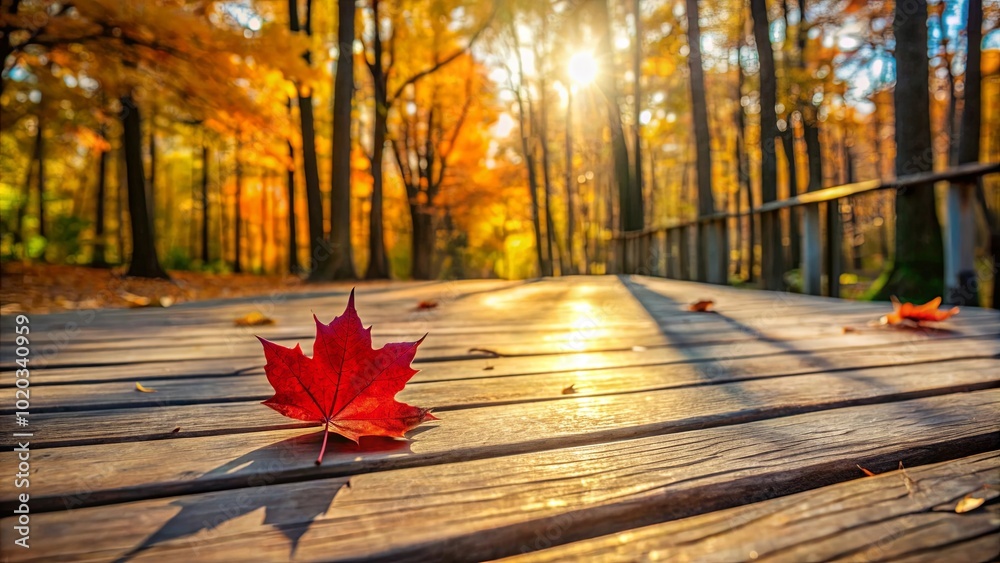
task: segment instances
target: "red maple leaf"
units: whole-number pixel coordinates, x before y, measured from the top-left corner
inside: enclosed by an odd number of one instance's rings
[[[258,337],[263,345],[266,360],[265,373],[276,394],[262,403],[288,417],[325,425],[323,445],[316,463],[321,464],[329,433],[333,432],[356,442],[362,436],[404,437],[405,433],[425,421],[437,419],[427,409],[415,407],[396,401],[394,397],[417,371],[409,366],[421,341],[390,343],[377,350],[372,348],[371,327],[364,328],[354,306],[354,293],[352,289],[345,313],[328,324],[321,323],[314,315],[317,330],[312,359],[305,356],[298,344],[293,348],[288,348]]]

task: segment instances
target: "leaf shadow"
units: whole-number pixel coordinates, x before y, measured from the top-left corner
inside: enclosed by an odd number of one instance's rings
[[[263,523],[279,531],[291,542],[290,558],[294,557],[299,541],[316,518],[326,513],[337,494],[348,482],[348,477],[342,476],[345,463],[365,455],[411,454],[411,441],[380,437],[364,437],[356,444],[336,434],[330,434],[324,465],[316,467],[314,460],[323,438],[323,430],[293,437],[259,448],[206,472],[197,479],[206,481],[204,492],[182,496],[170,504],[181,509],[140,544],[115,560],[122,563],[157,545],[186,538],[196,553],[197,545],[218,534],[218,528],[225,523],[264,508]],[[308,495],[289,495],[273,485],[325,478],[323,485],[311,488]],[[409,439],[427,429],[418,429],[408,434]]]

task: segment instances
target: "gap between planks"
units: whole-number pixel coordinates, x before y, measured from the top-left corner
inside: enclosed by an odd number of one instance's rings
[[[995,419],[1000,393],[991,391],[785,417],[742,425],[517,455],[498,460],[477,460],[328,479],[279,484],[269,479],[250,489],[229,490],[34,515],[39,551],[13,553],[16,562],[32,558],[163,559],[231,560],[235,557],[260,560],[364,558],[379,561],[443,559],[461,561],[485,560],[533,549],[541,533],[551,545],[578,541],[833,485],[860,477],[858,464],[877,472],[894,469],[902,461],[908,468],[993,450],[1000,446]],[[905,483],[896,479],[892,496],[906,495]]]
[[[525,404],[518,407],[491,407],[441,413],[441,422],[418,427],[413,441],[367,440],[360,449],[334,437],[321,468],[310,465],[322,434],[311,429],[273,430],[246,433],[236,439],[231,435],[211,435],[174,439],[41,449],[33,458],[39,467],[33,474],[32,508],[36,511],[59,510],[67,501],[82,506],[242,486],[264,476],[276,482],[384,471],[402,467],[450,463],[461,460],[490,458],[641,437],[744,424],[832,410],[831,415],[863,405],[894,412],[915,398],[947,393],[936,400],[973,400],[991,403],[1000,399],[1000,390],[960,394],[953,392],[975,387],[974,380],[995,388],[996,380],[972,369],[942,389],[928,384],[926,375],[918,374],[899,379],[900,390],[872,389],[850,379],[810,376],[798,380],[778,381],[760,380],[707,388],[651,393],[646,401],[624,396]],[[0,509],[13,507],[13,493],[2,492]],[[231,423],[238,418],[222,412],[211,423]],[[82,475],[62,468],[101,467]],[[5,463],[15,463],[13,452],[2,452],[0,458]],[[124,419],[129,428],[146,422]],[[309,460],[309,464],[289,464],[289,459]],[[826,389],[823,399],[816,396],[815,389]],[[226,412],[229,405],[219,405],[213,410]],[[229,471],[247,464],[240,474]]]

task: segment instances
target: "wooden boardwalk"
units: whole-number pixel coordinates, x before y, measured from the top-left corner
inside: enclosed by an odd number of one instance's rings
[[[364,438],[359,446],[332,436],[322,467],[314,465],[321,433],[259,404],[271,394],[255,334],[311,352],[314,312],[325,322],[343,311],[348,290],[188,304],[165,309],[86,311],[31,317],[30,549],[12,548],[16,492],[10,485],[17,466],[9,421],[3,439],[3,561],[483,560],[510,557],[522,560],[822,560],[989,561],[1000,553],[1000,313],[969,308],[936,329],[895,329],[872,325],[888,306],[641,277],[606,276],[521,282],[483,281],[384,284],[357,288],[357,310],[379,344],[429,335],[416,356],[417,374],[398,398],[434,410],[440,421],[423,424],[405,441]],[[14,421],[13,315],[2,319],[3,420]],[[237,328],[232,320],[258,308],[277,321],[272,327]],[[953,509],[966,494],[988,499],[984,506],[960,515]],[[688,312],[687,304],[701,298],[714,299],[716,313]],[[439,302],[432,310],[415,310],[421,299]],[[136,392],[136,382],[157,392]]]

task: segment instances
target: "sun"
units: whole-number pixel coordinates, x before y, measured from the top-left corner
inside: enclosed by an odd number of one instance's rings
[[[591,52],[580,51],[573,54],[570,58],[568,64],[568,73],[571,80],[578,85],[586,85],[591,83],[595,79],[597,72],[597,62]]]

